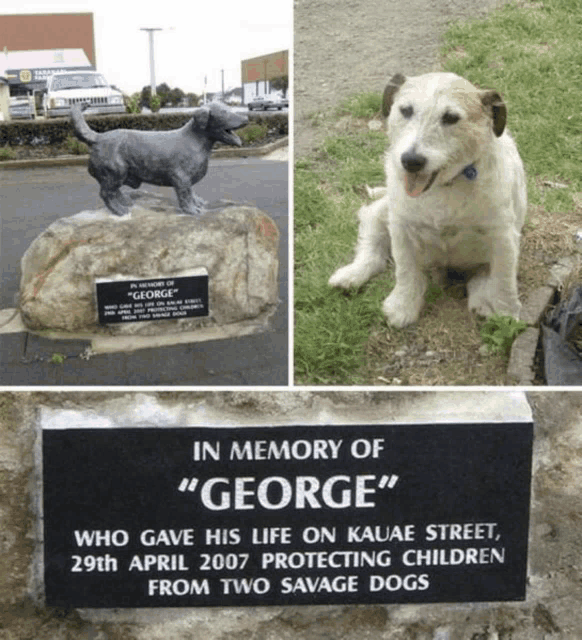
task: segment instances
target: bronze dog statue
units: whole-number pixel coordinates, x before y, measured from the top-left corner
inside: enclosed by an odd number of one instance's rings
[[[109,210],[114,214],[123,215],[129,212],[130,202],[121,191],[122,184],[138,189],[142,182],[174,188],[182,211],[196,216],[202,213],[204,201],[194,193],[192,187],[206,175],[212,147],[216,141],[231,145],[241,146],[241,139],[232,131],[248,124],[248,118],[233,111],[218,103],[211,103],[196,110],[191,120],[181,128],[169,131],[145,131],[121,129],[98,133],[88,126],[78,105],[74,105],[71,110],[72,122],[75,136],[90,146],[89,173],[100,183],[100,195]]]

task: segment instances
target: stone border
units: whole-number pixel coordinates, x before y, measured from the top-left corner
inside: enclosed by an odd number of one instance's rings
[[[568,278],[580,264],[580,253],[560,258],[550,269],[550,276],[545,285],[536,289],[529,295],[522,308],[520,319],[528,325],[527,329],[515,339],[511,349],[506,375],[506,385],[532,386],[535,378],[535,357],[540,338],[540,324],[547,309],[554,303],[556,294],[560,291]]]
[[[62,166],[87,166],[89,155],[67,155],[50,158],[34,158],[23,160],[16,160],[0,161],[0,170],[35,168],[46,168]],[[288,145],[288,135],[268,144],[259,147],[223,148],[219,148],[213,151],[212,158],[223,158],[256,157],[263,156]]]

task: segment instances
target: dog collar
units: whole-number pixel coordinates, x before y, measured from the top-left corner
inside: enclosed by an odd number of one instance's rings
[[[472,181],[476,179],[478,175],[477,169],[473,163],[468,165],[448,183],[445,183],[445,186],[451,186],[456,179],[462,176],[464,176],[467,180]]]
[[[478,172],[474,164],[469,165],[463,169],[462,173],[468,180],[472,181],[476,179],[478,174]]]

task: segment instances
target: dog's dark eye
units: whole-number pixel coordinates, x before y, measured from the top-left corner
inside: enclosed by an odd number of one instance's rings
[[[407,119],[411,118],[413,114],[413,107],[411,106],[407,106],[405,107],[400,107],[400,111],[403,117]]]
[[[442,123],[445,125],[451,125],[455,124],[460,120],[460,116],[457,114],[451,113],[446,111],[442,118]]]

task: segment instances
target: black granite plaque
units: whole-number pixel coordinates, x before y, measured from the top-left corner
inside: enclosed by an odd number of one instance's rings
[[[532,425],[527,423],[496,424],[315,426],[233,428],[141,428],[44,430],[43,435],[44,493],[44,556],[47,605],[67,607],[126,607],[468,602],[523,600],[525,596],[531,465]]]
[[[112,280],[100,279],[96,281],[97,306],[100,324],[165,320],[205,316],[209,315],[208,273],[196,275],[147,279],[121,280]]]

